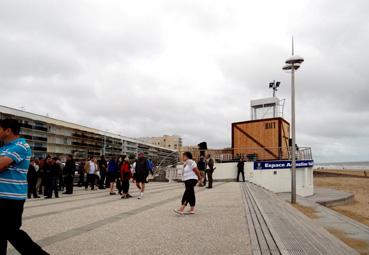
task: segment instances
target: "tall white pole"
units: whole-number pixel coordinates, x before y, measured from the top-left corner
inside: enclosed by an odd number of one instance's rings
[[[291,75],[291,125],[292,141],[292,145],[291,149],[292,157],[291,178],[291,203],[294,204],[296,203],[296,146],[295,121],[295,77],[294,73],[295,71],[294,64],[292,64]]]

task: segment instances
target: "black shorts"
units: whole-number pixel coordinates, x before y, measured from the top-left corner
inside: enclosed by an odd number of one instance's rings
[[[145,175],[139,174],[135,174],[135,178],[136,182],[141,183],[146,183],[146,181],[147,177]]]
[[[108,182],[109,182],[111,183],[116,181],[117,177],[117,173],[112,172],[108,172],[107,174],[107,178]]]

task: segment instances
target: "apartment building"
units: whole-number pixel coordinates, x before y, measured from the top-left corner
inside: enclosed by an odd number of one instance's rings
[[[148,137],[138,138],[138,140],[154,145],[171,149],[176,150],[180,150],[180,149],[182,146],[182,138],[176,135],[162,135],[164,136],[156,137]]]
[[[72,154],[77,159],[84,159],[90,156],[97,156],[104,155],[109,158],[121,155],[137,155],[138,152],[144,152],[146,156],[159,163],[162,159],[171,160],[178,157],[176,150],[162,146],[152,144],[125,137],[112,133],[56,119],[0,105],[0,119],[11,118],[17,119],[21,125],[21,136],[25,138],[31,146],[34,157],[44,157],[48,154],[58,156],[63,156],[67,154]]]

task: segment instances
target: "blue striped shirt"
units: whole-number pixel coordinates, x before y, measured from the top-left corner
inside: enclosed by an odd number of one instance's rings
[[[25,139],[19,138],[12,141],[4,146],[0,148],[0,157],[7,157],[12,159],[13,163],[5,170],[0,173],[0,198],[6,199],[19,200],[25,200],[27,197],[27,174],[30,162],[31,154],[31,150]]]

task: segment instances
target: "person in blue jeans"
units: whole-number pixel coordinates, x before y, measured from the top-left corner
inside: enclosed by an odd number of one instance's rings
[[[31,239],[27,233],[20,229],[22,224],[22,217],[25,201],[27,197],[27,174],[30,162],[31,154],[31,150],[25,139],[19,137],[20,125],[15,119],[5,119],[0,121],[0,139],[5,145],[0,148],[0,254],[3,255],[7,253],[7,242],[9,241],[20,254],[31,255],[39,255],[48,254],[38,245]]]

